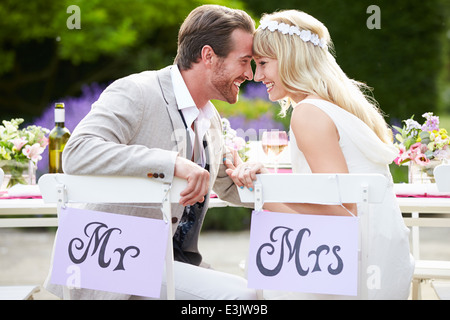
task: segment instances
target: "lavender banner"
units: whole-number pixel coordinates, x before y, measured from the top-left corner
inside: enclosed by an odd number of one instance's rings
[[[51,281],[53,283],[75,288],[84,288],[149,297],[159,297],[164,266],[169,227],[163,220],[159,220],[116,214],[71,208],[61,209],[59,217],[59,227],[55,247],[55,251]]]
[[[329,216],[279,213],[262,211],[252,213],[248,274],[248,286],[252,288],[261,289],[282,290],[299,292],[356,296],[357,292],[358,276],[358,218]]]

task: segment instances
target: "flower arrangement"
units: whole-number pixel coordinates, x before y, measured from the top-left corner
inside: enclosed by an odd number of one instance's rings
[[[242,137],[237,136],[237,132],[233,129],[231,127],[229,120],[225,118],[222,118],[222,124],[225,143],[227,146],[237,151],[239,155],[244,162],[248,160],[247,152],[249,151],[248,141],[247,143]]]
[[[430,112],[421,115],[425,118],[425,122],[422,125],[413,119],[414,116],[404,121],[405,125],[401,128],[393,126],[400,133],[396,134],[397,146],[399,149],[399,155],[394,161],[397,165],[401,165],[410,161],[420,166],[425,166],[429,165],[431,160],[437,160],[441,161],[450,157],[450,139],[448,135],[447,130],[443,128],[439,128],[439,117]]]
[[[35,166],[40,159],[42,159],[41,155],[48,144],[48,139],[46,136],[49,132],[49,130],[32,124],[25,129],[20,130],[19,125],[23,123],[24,119],[19,118],[9,121],[2,121],[3,125],[0,125],[0,167],[2,167],[6,174],[10,174],[11,178],[8,184],[8,188],[18,183],[26,184],[26,183],[23,177],[22,177],[24,169],[28,167],[30,160]]]

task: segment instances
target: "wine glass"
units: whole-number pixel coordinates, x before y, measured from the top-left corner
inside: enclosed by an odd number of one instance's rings
[[[282,131],[275,130],[273,131],[267,131],[263,132],[262,139],[262,147],[265,154],[274,160],[274,165],[275,173],[279,172],[278,171],[278,162],[279,156],[282,152],[288,145],[288,136],[286,132]]]

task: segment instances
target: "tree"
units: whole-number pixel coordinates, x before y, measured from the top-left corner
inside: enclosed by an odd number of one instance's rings
[[[130,73],[161,67],[172,63],[176,53],[178,29],[184,19],[191,10],[202,3],[198,0],[107,0],[39,0],[27,1],[3,0],[0,4],[0,114],[2,119],[18,116],[31,119],[41,114],[42,110],[53,100],[70,95],[78,94],[83,84],[94,82],[107,82]],[[242,9],[240,1],[218,1],[210,1]]]
[[[316,1],[312,0],[304,0],[300,2],[292,0],[267,1],[247,0],[246,5],[254,10],[256,15],[281,9],[296,9],[304,11],[314,16],[326,25],[334,42],[337,61],[349,77],[366,83],[374,89],[373,93],[383,110],[390,118],[388,120],[409,118],[413,114],[420,115],[427,111],[440,111],[439,81],[445,66],[445,50],[446,32],[450,29],[445,12],[449,9],[450,3],[446,0],[432,0],[421,2],[406,0],[363,0],[355,1],[343,0],[339,1],[331,0]],[[372,11],[367,14],[367,8],[373,5],[379,8],[381,21],[379,29],[370,27]]]

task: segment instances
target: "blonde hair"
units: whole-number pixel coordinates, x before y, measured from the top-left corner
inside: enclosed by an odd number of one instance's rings
[[[304,42],[300,37],[267,30],[257,29],[254,38],[253,49],[255,57],[266,57],[278,60],[279,75],[283,85],[287,91],[294,94],[300,92],[318,96],[323,99],[333,103],[356,116],[369,126],[384,143],[392,143],[392,132],[387,125],[375,99],[368,95],[370,88],[362,83],[348,78],[342,70],[331,53],[333,46],[328,30],[322,23],[313,17],[303,12],[295,10],[288,10],[264,15],[261,22],[275,21],[297,27],[301,30],[311,31],[326,42],[326,47],[322,48],[314,45],[310,42]],[[282,109],[280,114],[285,115],[289,107],[294,105],[294,101],[287,97],[280,102]]]

